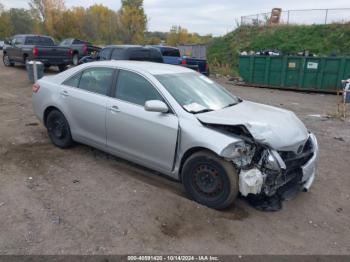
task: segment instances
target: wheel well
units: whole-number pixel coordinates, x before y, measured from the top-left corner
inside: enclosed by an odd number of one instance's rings
[[[49,106],[49,107],[45,109],[44,113],[43,122],[46,127],[47,116],[48,118],[49,113],[53,111],[53,110],[57,110],[57,111],[61,112],[59,109],[53,106]]]
[[[187,159],[192,155],[200,151],[207,151],[216,154],[216,153],[211,150],[208,149],[203,147],[193,147],[195,148],[191,148],[186,151],[183,156],[180,163],[179,174],[180,181],[182,181],[182,172],[183,166]]]
[[[73,53],[74,54],[72,55],[79,54],[78,50],[74,50]]]

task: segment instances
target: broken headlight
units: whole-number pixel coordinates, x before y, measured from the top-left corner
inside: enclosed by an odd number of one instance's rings
[[[250,165],[255,152],[255,148],[254,146],[249,144],[242,141],[232,144],[231,144],[225,148],[222,152],[223,157],[233,161],[238,167],[242,168]]]
[[[269,170],[277,171],[281,171],[281,169],[286,169],[285,163],[284,162],[277,151],[273,150],[267,150],[265,156],[263,157],[264,167],[265,168]]]
[[[286,166],[284,162],[280,156],[277,151],[269,149],[264,151],[263,155],[259,163],[259,169],[261,170],[265,177],[264,182],[264,191],[267,195],[271,195],[275,193],[276,189],[276,186],[283,173],[283,170],[287,169],[286,168]]]

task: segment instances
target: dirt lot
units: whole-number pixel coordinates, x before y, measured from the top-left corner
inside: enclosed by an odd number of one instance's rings
[[[56,149],[49,141],[45,130],[33,115],[31,104],[31,86],[22,67],[6,68],[1,63],[0,70],[0,254],[127,254],[134,253],[161,254],[339,254],[350,254],[350,122],[316,117],[308,115],[334,113],[336,109],[336,97],[332,95],[311,94],[234,86],[226,83],[227,88],[243,98],[286,108],[293,110],[318,137],[321,149],[317,180],[309,193],[300,193],[296,199],[284,203],[284,208],[275,214],[256,211],[241,199],[228,210],[222,212],[211,210],[186,199],[180,185],[143,168],[83,145],[67,150]]]

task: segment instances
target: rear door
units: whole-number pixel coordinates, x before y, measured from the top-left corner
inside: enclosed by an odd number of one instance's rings
[[[107,132],[107,146],[117,153],[131,160],[163,172],[170,172],[173,167],[177,141],[178,131],[178,119],[176,115],[172,113],[161,113],[145,111],[144,106],[145,102],[149,100],[164,100],[152,83],[144,77],[134,72],[122,70],[118,74],[118,78],[116,88],[112,92],[113,98],[109,99],[107,107],[107,116],[106,120]]]
[[[13,60],[17,61],[18,62],[22,62],[23,60],[22,52],[21,48],[23,47],[24,41],[25,38],[22,36],[18,36],[14,38],[13,45],[12,54]]]
[[[6,50],[8,57],[9,55],[10,60],[14,61],[15,60],[14,53],[14,48],[15,38],[16,37],[12,38],[10,43],[7,45],[6,46]]]
[[[60,98],[69,116],[69,121],[71,126],[73,138],[77,136],[78,140],[94,146],[106,146],[106,104],[108,99],[107,95],[109,94],[115,71],[113,68],[103,67],[93,67],[85,69],[83,72],[77,74],[63,83],[60,92]]]

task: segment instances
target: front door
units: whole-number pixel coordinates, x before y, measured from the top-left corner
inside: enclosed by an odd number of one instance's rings
[[[164,101],[162,97],[153,85],[146,79],[142,76],[136,73],[124,70],[120,70],[118,74],[117,84],[114,93],[107,103],[107,116],[106,120],[107,132],[107,146],[117,153],[122,155],[130,160],[146,165],[159,171],[168,172],[172,170],[175,156],[178,132],[178,119],[176,115],[172,113],[161,113],[145,111],[144,106],[145,102],[149,100],[160,100]]]

